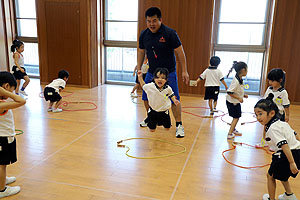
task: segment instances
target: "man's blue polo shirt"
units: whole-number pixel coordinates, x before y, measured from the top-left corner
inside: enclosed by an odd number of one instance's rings
[[[152,75],[156,69],[156,68],[163,67],[168,69],[170,73],[176,71],[176,60],[174,50],[180,46],[181,46],[181,42],[175,30],[172,29],[162,24],[157,33],[152,33],[148,28],[142,31],[139,38],[139,49],[146,49],[146,52],[149,64],[149,68],[148,73],[149,71]]]

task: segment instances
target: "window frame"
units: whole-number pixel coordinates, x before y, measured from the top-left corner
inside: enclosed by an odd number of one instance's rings
[[[107,47],[111,47],[130,48],[136,48],[137,50],[137,41],[129,41],[111,40],[107,40],[106,37],[108,33],[106,26],[106,23],[109,22],[137,22],[137,28],[138,26],[138,18],[137,21],[125,20],[108,20],[107,14],[108,10],[107,1],[109,0],[103,0],[104,6],[105,10],[104,8],[103,15],[104,13],[103,22],[104,24],[103,29],[103,33],[104,33],[103,37],[104,55],[104,83],[107,84],[111,84],[130,85],[134,85],[135,83],[126,82],[118,81],[111,81],[107,80]]]
[[[261,92],[262,87],[263,83],[263,76],[266,63],[266,55],[270,38],[271,22],[272,4],[273,6],[272,0],[267,0],[265,23],[259,22],[230,22],[230,24],[265,24],[265,26],[263,34],[263,41],[261,45],[248,45],[226,44],[218,44],[219,30],[220,19],[221,7],[221,1],[224,1],[222,0],[215,0],[214,16],[212,28],[212,42],[211,55],[215,55],[216,50],[217,51],[240,52],[252,52],[263,53],[262,68],[261,70],[259,91],[257,92],[248,92],[246,93],[253,94],[260,94]],[[223,24],[227,22],[222,22],[222,24]]]

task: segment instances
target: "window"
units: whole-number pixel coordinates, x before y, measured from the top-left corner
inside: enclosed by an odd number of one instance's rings
[[[38,51],[37,36],[36,13],[35,0],[15,0],[15,10],[16,22],[17,38],[24,42],[25,43],[24,48],[24,66],[26,69],[28,75],[33,76],[39,76],[39,64]]]
[[[242,61],[248,64],[248,72],[247,76],[244,80],[245,88],[245,92],[259,93],[261,76],[262,76],[262,70],[266,48],[266,44],[267,36],[266,32],[268,25],[268,15],[270,7],[269,0],[217,0],[216,3],[213,44],[213,53],[221,58],[221,62],[219,68],[222,72],[224,76],[228,74],[229,69],[232,67],[233,61]],[[233,71],[228,78],[224,79],[229,85],[235,73]],[[225,89],[223,85],[220,89]]]
[[[137,60],[137,43],[138,11],[138,0],[105,0],[105,33],[104,35],[105,39],[104,43],[105,49],[105,62],[106,78],[106,82],[116,82],[129,83],[135,81],[135,77],[132,76],[133,70],[136,64]]]

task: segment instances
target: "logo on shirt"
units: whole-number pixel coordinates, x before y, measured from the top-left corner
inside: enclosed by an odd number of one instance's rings
[[[280,96],[278,96],[275,100],[276,103],[278,104],[282,104],[282,97]]]
[[[159,40],[159,42],[166,42],[165,38],[162,36]]]

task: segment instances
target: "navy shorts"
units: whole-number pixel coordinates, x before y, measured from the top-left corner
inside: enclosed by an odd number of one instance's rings
[[[138,75],[136,75],[136,80],[134,81],[138,84],[139,84]],[[146,76],[146,74],[143,74],[143,80],[145,80]]]
[[[176,96],[176,99],[180,101],[179,91],[178,88],[178,84],[176,71],[169,73],[168,80],[167,84],[171,87],[173,91],[175,96]],[[154,76],[149,71],[146,75],[146,76],[145,80],[144,80],[146,84],[151,82],[153,80]],[[145,101],[149,100],[147,99],[147,95],[143,90],[142,99],[143,100]],[[172,103],[174,102],[171,99]]]
[[[62,98],[59,93],[56,92],[54,88],[48,87],[47,86],[44,90],[44,96],[46,101],[55,102],[57,102],[61,100]]]
[[[275,179],[282,181],[286,181],[291,177],[295,178],[296,177],[298,173],[294,174],[292,173],[290,169],[290,165],[288,160],[286,156],[283,151],[279,151],[279,153],[277,152],[272,155],[272,162],[268,171],[269,175],[273,177]],[[296,150],[291,150],[294,160],[298,169],[300,169],[300,149]]]
[[[8,138],[6,137],[0,137],[0,165],[8,165],[13,163],[17,161],[16,143],[16,138],[13,139],[15,140],[11,143],[8,143]]]
[[[24,69],[24,73],[23,73],[19,70],[18,70],[17,66],[13,66],[12,70],[13,72],[13,74],[16,80],[24,79],[24,76],[27,76],[26,71],[27,70],[23,67],[20,68]]]
[[[164,126],[164,128],[170,128],[171,126],[171,121],[169,113],[169,110],[160,112],[154,111],[151,107],[150,110],[148,113],[147,122],[148,122],[147,126],[151,129],[156,129],[157,126]]]
[[[228,110],[229,116],[230,116],[234,118],[240,118],[241,116],[241,107],[240,103],[235,104],[231,103],[228,101],[226,101],[226,103]]]
[[[219,93],[220,87],[218,86],[208,86],[210,87],[205,87],[205,95],[204,100],[214,99],[212,100],[217,101]]]

